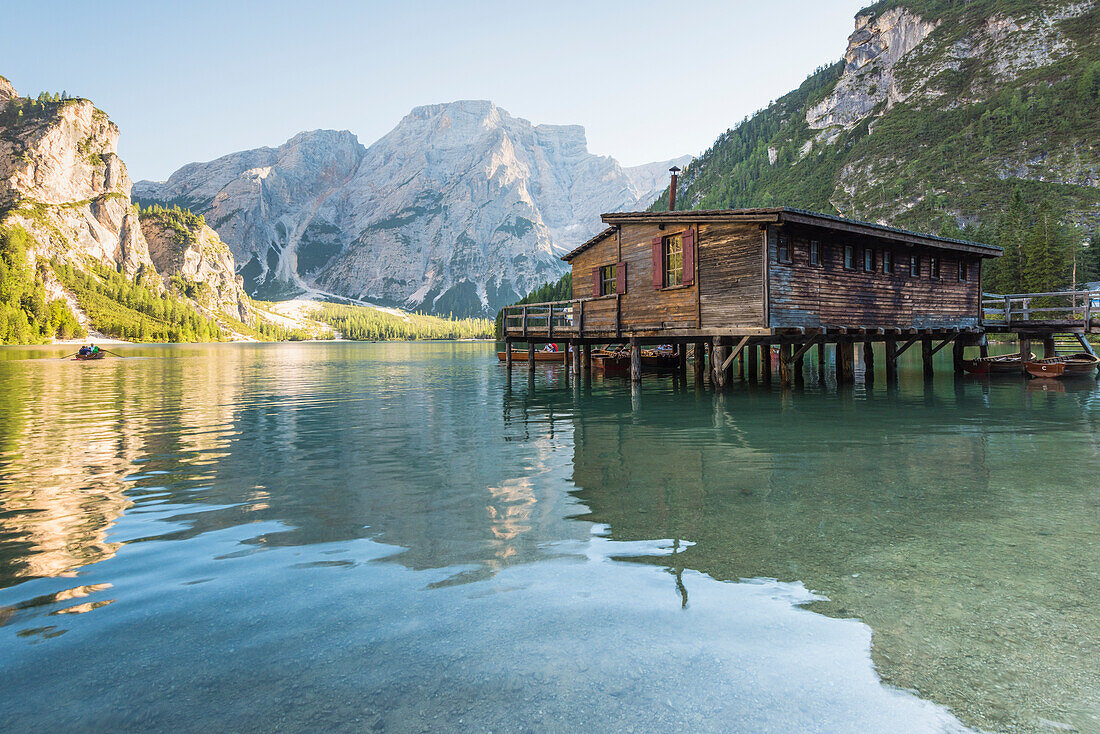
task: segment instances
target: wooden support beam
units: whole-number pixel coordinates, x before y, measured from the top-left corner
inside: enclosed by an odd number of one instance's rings
[[[867,385],[873,384],[874,380],[874,360],[873,341],[869,335],[863,342],[864,378]]]
[[[887,382],[889,386],[897,383],[898,375],[898,359],[897,336],[892,333],[885,335],[885,350],[886,370]]]
[[[705,364],[705,347],[703,342],[695,341],[693,349],[693,375],[695,383],[701,383],[703,379]]]
[[[592,370],[592,346],[586,343],[583,347],[583,366],[584,372],[588,375],[590,375]]]
[[[817,357],[817,365],[819,384],[824,384],[826,372],[826,351],[824,339],[823,337],[819,337],[820,341],[819,340],[816,347]]]
[[[787,343],[780,344],[779,365],[779,373],[780,383],[782,387],[790,387],[792,382],[791,365],[792,350],[791,345]]]
[[[632,383],[637,383],[641,381],[642,370],[641,351],[641,345],[637,338],[630,338],[630,374]]]
[[[963,374],[964,372],[963,364],[964,358],[965,343],[960,339],[955,339],[953,346],[953,367],[955,374]]]
[[[1021,366],[1021,371],[1023,374],[1027,374],[1025,363],[1028,361],[1031,348],[1031,342],[1030,338],[1021,335],[1019,339],[1020,352],[1021,358],[1020,362]]]
[[[727,369],[735,358],[740,355],[751,337],[745,335],[728,356],[724,360],[721,367],[723,371]]]
[[[804,383],[804,354],[808,348],[808,344],[803,346],[792,357],[792,367],[793,375],[796,386],[802,386]]]
[[[838,385],[846,385],[854,382],[854,344],[850,341],[839,341],[836,345],[835,359],[836,363],[836,377]]]
[[[923,375],[925,380],[930,380],[934,377],[933,362],[932,338],[929,336],[922,336],[921,341],[922,361]]]
[[[985,358],[989,356],[988,344],[988,340],[987,335],[983,333],[980,339],[979,344],[979,357]]]
[[[1043,340],[1044,348],[1044,358],[1048,358],[1058,356],[1053,336],[1052,333],[1044,336]]]
[[[753,383],[757,382],[759,373],[758,366],[758,355],[759,353],[757,345],[751,345],[746,349],[748,356],[748,380]]]
[[[765,342],[760,345],[761,355],[761,379],[764,384],[771,384],[772,380],[772,367],[771,342]]]
[[[949,344],[956,341],[956,340],[960,333],[957,333],[945,339],[939,344],[932,349],[932,355],[936,354],[939,351]]]
[[[513,367],[512,346],[510,338],[506,337],[505,340],[505,362],[507,371],[510,373]]]
[[[571,345],[572,349],[572,361],[574,374],[579,376],[582,371],[582,346],[578,343],[574,341]]]
[[[797,351],[792,356],[792,361],[800,361],[809,350],[816,344],[819,352],[819,356],[823,359],[824,348],[823,348],[822,335],[818,335],[801,345]]]
[[[686,380],[687,358],[687,342],[680,342],[675,345],[677,356],[677,372],[680,377]]]
[[[895,357],[899,357],[907,350],[918,341],[920,340],[920,336],[914,336],[907,340],[901,347],[897,349]]]
[[[723,345],[724,337],[714,337],[711,348],[712,381],[716,390],[724,390],[726,386],[725,355],[726,347]]]
[[[528,341],[528,373],[534,373],[535,369],[535,346],[534,342]]]

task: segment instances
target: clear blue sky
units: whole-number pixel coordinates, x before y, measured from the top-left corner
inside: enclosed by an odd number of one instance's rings
[[[366,145],[388,132],[413,106],[463,99],[489,99],[515,115],[539,123],[582,124],[587,130],[590,150],[630,165],[704,151],[724,129],[800,83],[815,67],[841,57],[855,12],[871,0],[803,0],[622,2],[425,1],[313,0],[297,3],[274,0],[99,1],[21,0],[4,6],[0,70],[23,95],[62,90],[91,99],[121,127],[120,152],[134,178],[163,178],[183,164],[262,145],[277,145],[301,130],[321,128],[349,129]]]

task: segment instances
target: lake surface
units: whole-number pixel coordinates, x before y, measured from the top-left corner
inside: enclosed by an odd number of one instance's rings
[[[127,358],[85,363],[58,360],[64,347],[0,349],[0,727],[1,731],[674,731],[807,732],[1100,731],[1100,396],[1095,381],[1048,385],[1016,379],[955,379],[946,360],[926,386],[911,353],[897,389],[819,386],[813,369],[804,390],[736,385],[722,395],[667,377],[647,376],[638,390],[619,378],[566,379],[559,365],[541,365],[530,380],[522,365],[508,381],[489,344],[307,344],[120,347]]]

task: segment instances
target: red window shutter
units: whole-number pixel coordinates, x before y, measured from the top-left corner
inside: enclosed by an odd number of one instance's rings
[[[683,277],[682,281],[683,285],[692,285],[694,281],[695,239],[695,234],[694,229],[690,228],[682,234],[683,252]]]
[[[652,241],[653,286],[656,290],[664,287],[664,278],[662,237],[655,237]]]
[[[592,269],[593,282],[593,296],[597,297],[601,295],[601,285],[600,268],[596,267]]]
[[[616,264],[616,293],[621,295],[627,293],[627,263],[624,261]]]

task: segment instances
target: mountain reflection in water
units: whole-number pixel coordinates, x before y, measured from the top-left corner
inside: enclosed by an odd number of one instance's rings
[[[57,349],[0,349],[0,669],[11,683],[0,692],[4,730],[184,728],[390,730],[456,729],[535,730],[942,731],[962,728],[944,706],[971,726],[1040,731],[1053,724],[1100,729],[1095,661],[1098,627],[1095,383],[1045,393],[1018,381],[993,383],[938,376],[934,389],[905,373],[901,391],[742,389],[721,396],[666,378],[646,379],[639,394],[617,379],[566,382],[557,364],[506,380],[488,344],[294,344],[125,348],[132,358],[87,365],[40,359]]]

